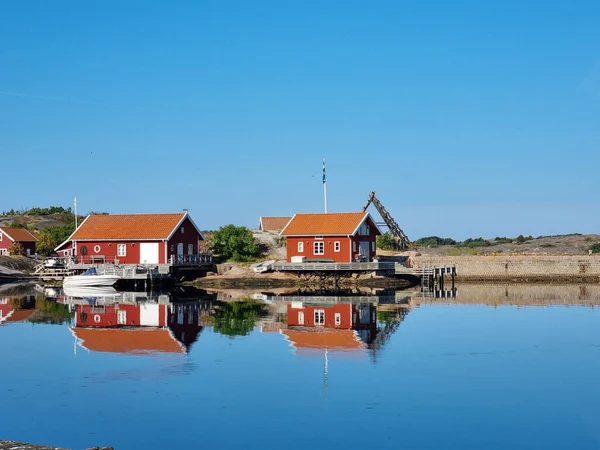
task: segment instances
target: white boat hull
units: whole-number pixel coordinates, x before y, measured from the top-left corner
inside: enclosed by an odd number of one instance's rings
[[[79,275],[75,276],[68,276],[64,278],[63,285],[65,287],[82,287],[105,286],[109,287],[114,285],[120,278],[120,277],[112,275]]]

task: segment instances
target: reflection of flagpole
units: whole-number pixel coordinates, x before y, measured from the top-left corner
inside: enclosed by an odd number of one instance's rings
[[[323,158],[322,174],[324,193],[324,210],[326,214],[327,212],[327,192],[326,177],[326,173],[325,158]]]
[[[324,390],[325,398],[327,398],[328,378],[328,350],[329,349],[325,348],[325,357],[324,376]]]

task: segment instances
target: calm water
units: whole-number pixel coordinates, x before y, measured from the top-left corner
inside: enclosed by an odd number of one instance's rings
[[[505,287],[459,286],[455,299],[423,298],[420,293],[380,292],[380,296],[296,297],[256,295],[254,300],[235,301],[227,295],[183,292],[143,299],[130,294],[104,297],[88,294],[75,298],[56,292],[37,293],[0,289],[0,344],[3,348],[0,360],[0,438],[73,448],[110,445],[120,449],[214,448],[313,448],[494,449],[520,448],[561,449],[596,449],[600,447],[600,312],[593,306],[600,304],[598,287]]]

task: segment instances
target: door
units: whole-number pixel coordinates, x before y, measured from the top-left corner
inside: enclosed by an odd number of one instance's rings
[[[142,303],[140,309],[140,326],[160,326],[159,319],[159,306],[161,305],[155,304],[146,304]]]
[[[184,244],[182,243],[178,243],[177,246],[177,256],[179,257],[183,257],[184,255]]]
[[[119,310],[117,314],[117,324],[122,325],[127,325],[126,310]]]
[[[370,243],[367,241],[360,241],[359,246],[359,252],[362,257],[367,261],[369,261],[370,251]]]
[[[159,264],[159,243],[140,243],[140,264]]]

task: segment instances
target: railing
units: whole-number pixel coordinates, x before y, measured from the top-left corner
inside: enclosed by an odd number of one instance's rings
[[[272,270],[277,271],[395,271],[395,263],[391,262],[373,262],[369,263],[274,263],[272,266]]]
[[[168,262],[172,265],[199,265],[212,264],[213,260],[213,256],[208,254],[198,254],[194,255],[171,255]]]

